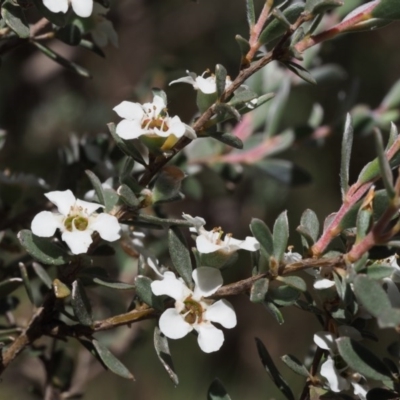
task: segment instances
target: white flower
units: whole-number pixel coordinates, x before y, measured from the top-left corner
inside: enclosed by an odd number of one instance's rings
[[[336,340],[333,334],[329,332],[320,331],[314,335],[314,341],[317,346],[325,350],[328,350],[330,354],[325,362],[321,366],[320,373],[327,381],[329,389],[334,392],[340,392],[353,388],[353,393],[358,396],[360,400],[366,400],[366,394],[368,390],[367,386],[364,384],[365,378],[358,373],[351,370],[340,356],[337,347]],[[348,326],[339,327],[339,334],[351,337],[355,340],[361,340],[362,337],[359,331],[352,327]]]
[[[222,240],[223,231],[219,228],[215,228],[211,231],[204,230],[205,221],[203,218],[197,217],[194,218],[187,214],[183,214],[183,218],[192,223],[195,226],[189,230],[198,234],[196,238],[196,245],[199,252],[205,254],[212,253],[218,251],[220,251],[226,254],[231,254],[240,249],[251,251],[257,251],[260,247],[259,242],[253,237],[246,237],[245,240],[239,240],[232,237],[231,234],[226,234]]]
[[[318,269],[314,268],[306,269],[305,271],[309,274],[314,276],[315,278],[315,282],[314,280],[313,287],[317,290],[321,290],[330,288],[335,286],[335,283],[333,279],[332,272],[332,268],[330,267],[322,267]]]
[[[105,17],[109,10],[98,3],[95,3],[93,9],[93,17],[95,25],[91,32],[94,42],[100,47],[104,47],[110,42],[114,47],[118,47],[118,36],[113,26],[112,22]]]
[[[205,267],[199,267],[193,271],[192,277],[195,283],[195,287],[193,291],[187,287],[181,278],[177,279],[173,272],[164,272],[162,280],[151,282],[151,289],[155,295],[167,295],[171,297],[175,300],[175,307],[165,310],[161,316],[159,322],[160,329],[166,337],[173,339],[178,339],[183,337],[194,329],[198,332],[198,343],[202,351],[209,353],[219,350],[222,345],[224,340],[224,336],[222,331],[214,326],[212,322],[221,324],[224,328],[231,328],[235,327],[237,322],[236,315],[232,306],[229,302],[223,299],[213,303],[203,298],[214,294],[223,283],[221,272],[215,268]]]
[[[43,3],[51,12],[56,13],[60,12],[65,13],[68,11],[69,4],[71,4],[74,11],[77,15],[84,18],[88,17],[92,14],[93,6],[93,0],[43,0]]]
[[[204,79],[204,75],[210,73],[209,71],[205,71],[201,76],[198,76],[194,73],[187,71],[188,77],[183,77],[173,81],[169,85],[177,83],[188,83],[192,85],[194,89],[199,90],[205,94],[211,94],[216,93],[217,89],[216,84],[216,77],[212,74],[208,77]],[[228,75],[225,82],[225,90],[233,83]]]
[[[196,133],[192,128],[182,122],[178,116],[169,117],[166,109],[166,105],[162,97],[155,95],[152,103],[148,103],[142,104],[124,101],[113,109],[123,120],[116,126],[116,132],[122,139],[134,139],[144,135],[156,136],[168,138],[170,135],[174,135],[177,139],[185,135],[192,139],[196,139]]]
[[[302,257],[299,253],[295,252],[292,252],[292,250],[293,246],[289,246],[288,251],[289,252],[284,253],[283,260],[284,263],[287,264],[299,262],[301,259],[302,261]]]
[[[34,217],[31,226],[31,230],[35,235],[43,237],[52,237],[58,228],[62,233],[62,240],[66,242],[73,254],[86,253],[92,241],[92,233],[97,231],[102,239],[109,241],[114,241],[119,239],[120,226],[116,217],[106,213],[97,214],[95,211],[105,207],[99,204],[92,203],[77,199],[69,189],[65,191],[55,191],[44,194],[48,199],[57,206],[59,213],[54,213],[47,211],[41,212]]]

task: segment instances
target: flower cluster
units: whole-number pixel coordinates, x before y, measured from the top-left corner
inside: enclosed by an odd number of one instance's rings
[[[191,139],[196,139],[196,132],[190,127],[182,122],[178,116],[170,117],[167,112],[165,102],[162,97],[155,95],[152,103],[143,104],[124,101],[113,109],[123,120],[119,122],[116,128],[116,133],[122,138],[127,140],[139,138],[143,135],[152,138],[160,137],[165,138],[169,148],[172,145],[180,138],[185,135]]]
[[[64,13],[68,12],[69,4],[71,4],[73,11],[79,16],[84,18],[88,17],[92,14],[93,8],[93,0],[43,0],[43,4],[52,12],[56,13],[60,12]]]
[[[102,205],[77,199],[70,190],[64,191],[55,191],[44,194],[48,199],[57,206],[59,213],[54,213],[47,211],[43,211],[36,215],[31,224],[31,230],[35,235],[43,237],[52,237],[58,228],[62,234],[62,240],[66,242],[73,254],[77,254],[86,253],[92,241],[92,235],[95,231],[99,233],[100,237],[105,240],[111,242],[119,239],[120,226],[116,217],[106,213],[94,213],[100,208],[105,208]]]
[[[231,304],[224,299],[213,302],[204,298],[210,296],[214,293],[221,287],[223,282],[221,273],[218,269],[207,267],[199,267],[193,271],[192,277],[195,284],[194,290],[189,289],[181,278],[177,278],[173,272],[166,271],[161,276],[161,280],[151,282],[151,288],[153,293],[158,296],[163,295],[167,295],[175,300],[175,307],[166,309],[160,318],[159,323],[160,329],[166,337],[173,339],[178,339],[185,336],[194,329],[198,332],[198,343],[201,349],[207,353],[213,352],[219,350],[222,345],[224,340],[224,336],[222,331],[214,326],[212,323],[218,323],[227,328],[232,328],[236,326],[236,315]]]

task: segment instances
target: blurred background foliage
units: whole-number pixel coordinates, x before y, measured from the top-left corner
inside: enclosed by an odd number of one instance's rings
[[[3,58],[0,73],[0,127],[7,131],[7,140],[0,154],[0,168],[15,173],[24,172],[41,176],[51,187],[58,179],[59,147],[70,145],[71,135],[91,137],[101,132],[107,133],[106,123],[119,120],[111,109],[123,100],[144,101],[151,99],[151,87],[162,87],[168,94],[170,116],[177,114],[188,123],[195,113],[195,93],[189,85],[168,86],[168,82],[184,75],[186,69],[200,74],[217,63],[223,64],[233,78],[238,71],[240,55],[234,37],[237,33],[247,38],[247,30],[244,0],[201,0],[197,3],[186,0],[117,0],[112,4],[110,16],[119,35],[119,48],[106,47],[104,59],[81,49],[55,42],[48,45],[65,57],[78,63],[91,71],[93,79],[85,79],[67,71],[47,58],[33,47],[21,46]],[[345,99],[352,98],[351,107],[361,103],[375,109],[392,86],[400,77],[399,24],[394,23],[381,30],[347,35],[323,45],[318,56],[321,63],[336,63],[345,71],[341,79],[314,87],[307,84],[295,86],[285,110],[282,127],[299,126],[307,122],[313,103],[321,104],[325,112],[323,123],[334,127],[327,136],[317,140],[300,140],[278,157],[293,161],[311,175],[312,182],[291,187],[252,168],[253,177],[245,174],[240,182],[226,183],[213,171],[206,167],[198,177],[202,185],[202,194],[195,196],[189,190],[186,200],[168,206],[165,211],[177,217],[183,211],[206,218],[208,228],[219,225],[239,238],[249,234],[248,225],[252,216],[262,218],[270,226],[281,211],[287,208],[292,232],[291,244],[298,246],[300,242],[294,231],[304,210],[311,207],[321,220],[340,206],[339,173],[340,147]],[[232,300],[238,315],[238,328],[225,332],[226,341],[221,351],[211,355],[202,353],[191,336],[169,343],[181,384],[175,389],[157,359],[152,343],[152,321],[134,325],[131,329],[119,328],[117,334],[109,337],[113,350],[123,354],[122,360],[135,375],[136,382],[125,381],[88,361],[80,374],[91,376],[84,399],[205,399],[208,386],[216,376],[221,379],[233,399],[280,399],[281,395],[269,380],[259,360],[254,341],[255,336],[262,339],[294,389],[301,390],[303,382],[279,361],[279,356],[290,353],[301,359],[307,356],[307,350],[312,343],[310,333],[319,326],[311,314],[296,312],[291,308],[284,309],[285,324],[280,327],[261,305],[251,304],[245,296]],[[29,393],[30,384],[42,373],[34,357],[22,357],[5,372],[1,386],[0,399],[36,399],[34,392]],[[355,139],[351,172],[354,179],[363,166],[375,156],[373,140],[366,132],[358,132]],[[92,301],[112,310],[118,310],[127,299],[119,299],[94,291]],[[226,281],[249,275],[248,260],[244,257],[225,275]],[[21,289],[17,317],[29,318],[31,310]],[[134,267],[129,263],[123,266],[127,279],[134,277]],[[12,184],[0,183],[2,193],[14,191]],[[350,9],[361,1],[345,0],[345,7]],[[77,346],[69,349],[71,358],[76,357]],[[33,197],[39,197],[31,188],[26,188]],[[123,340],[128,330],[130,341]],[[256,3],[260,8],[264,2],[260,0]]]

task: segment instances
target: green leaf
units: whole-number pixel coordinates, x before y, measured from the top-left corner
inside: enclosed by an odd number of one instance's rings
[[[263,302],[268,291],[269,285],[269,281],[267,278],[263,278],[256,281],[253,285],[250,292],[250,301],[255,302]]]
[[[246,0],[246,11],[247,19],[249,26],[250,30],[255,24],[255,18],[254,1],[252,0]]]
[[[87,297],[85,290],[82,284],[79,280],[75,280],[72,285],[72,297],[71,304],[75,315],[81,324],[88,326],[92,325],[93,321],[91,307],[89,300]]]
[[[217,378],[211,383],[211,384],[208,390],[207,399],[208,400],[231,400],[231,398],[224,387],[221,381]]]
[[[282,355],[281,359],[291,370],[298,374],[307,378],[309,377],[309,373],[306,367],[295,357],[291,355],[288,354],[283,356]]]
[[[182,277],[186,284],[190,286],[192,283],[192,266],[190,257],[190,253],[188,249],[186,241],[184,237],[178,228],[173,227],[169,229],[168,236],[168,245],[171,258],[173,264],[178,274]]]
[[[233,107],[226,103],[216,103],[214,107],[215,112],[219,114],[221,116],[222,120],[230,118],[234,118],[238,121],[242,118],[239,112]]]
[[[7,296],[13,292],[18,288],[20,287],[23,282],[24,281],[20,278],[12,278],[4,280],[0,283],[0,298],[6,297]]]
[[[119,197],[116,191],[112,189],[108,188],[104,188],[104,195],[105,207],[104,211],[108,213],[110,212],[119,201]]]
[[[384,185],[390,199],[393,199],[396,194],[393,185],[393,176],[392,171],[385,153],[381,134],[377,128],[374,132],[375,144],[377,151],[380,170]]]
[[[246,56],[246,55],[250,49],[250,45],[248,41],[240,35],[236,35],[235,38],[235,39],[238,44],[241,54],[242,58]]]
[[[159,297],[154,295],[151,289],[151,284],[152,280],[145,276],[140,275],[135,278],[136,293],[143,302],[151,307],[159,310],[163,309],[163,304]]]
[[[146,214],[142,213],[144,214],[139,214],[136,216],[135,223],[139,222],[143,222],[155,225],[155,226],[159,225],[161,227],[168,228],[173,225],[183,227],[191,227],[193,226],[188,220],[172,219],[161,218],[151,215]]]
[[[270,22],[262,32],[259,38],[259,44],[267,44],[274,40],[278,38],[286,32],[287,28],[279,20],[275,19]],[[304,10],[304,4],[296,3],[286,8],[283,12],[283,14],[288,21],[293,24]]]
[[[6,0],[1,7],[1,15],[4,20],[9,27],[21,38],[28,38],[30,35],[30,29],[24,13],[21,7],[10,0]]]
[[[58,246],[53,243],[48,239],[35,236],[30,230],[23,230],[18,233],[18,238],[21,244],[28,253],[34,258],[40,262],[50,265],[62,265],[67,263],[68,259],[66,253]]]
[[[55,37],[65,43],[71,46],[76,46],[80,44],[82,37],[82,35],[80,29],[74,24],[70,24],[60,29],[56,32]]]
[[[177,167],[168,165],[163,168],[158,174],[152,191],[153,193],[153,201],[154,203],[167,201],[176,197],[180,190],[182,181],[186,177],[183,171]]]
[[[265,301],[261,304],[263,304],[265,308],[266,308],[279,324],[280,325],[282,325],[284,323],[284,319],[282,314],[278,307],[272,302],[270,301]]]
[[[40,14],[50,21],[52,23],[58,26],[64,26],[66,23],[68,18],[67,14],[61,12],[57,13],[52,12],[43,4],[43,0],[33,0],[33,2],[38,10]]]
[[[286,62],[282,62],[286,67],[302,79],[307,82],[316,86],[317,82],[313,77],[310,72],[303,67],[299,64],[289,61],[284,61]]]
[[[278,306],[288,306],[292,305],[300,298],[301,292],[291,286],[287,285],[282,285],[282,286],[271,288],[270,289],[267,295],[267,298],[272,301]]]
[[[154,346],[158,357],[164,368],[168,374],[175,386],[179,385],[179,380],[175,370],[169,348],[168,341],[164,334],[160,330],[158,327],[155,327],[154,334]]]
[[[363,375],[364,377],[380,381],[391,379],[390,371],[389,371],[384,363],[370,351],[359,343],[347,337],[342,337],[336,340],[339,353],[342,357],[349,367]]]
[[[226,132],[211,132],[213,133],[209,133],[209,136],[216,140],[217,140],[227,145],[237,149],[242,149],[243,147],[243,142],[237,137],[236,136]]]
[[[261,219],[253,218],[250,225],[250,229],[253,235],[257,240],[260,244],[260,250],[267,260],[268,261],[273,252],[273,238],[269,228]]]
[[[227,76],[227,72],[224,66],[220,64],[217,64],[215,70],[215,77],[216,81],[217,95],[219,99],[225,91],[226,80]]]
[[[30,42],[39,49],[42,53],[65,68],[77,74],[86,78],[91,78],[90,73],[85,69],[75,63],[64,58],[43,44],[33,40]]]
[[[139,206],[140,202],[132,190],[125,184],[121,184],[123,185],[120,185],[117,191],[117,192],[123,201],[128,205],[135,208]]]
[[[35,305],[32,288],[28,275],[28,273],[25,264],[21,262],[18,263],[21,275],[27,294],[29,299],[31,303]]]
[[[396,0],[381,0],[377,6],[373,9],[371,15],[376,18],[378,18],[394,20],[400,19],[400,3]]]
[[[255,338],[257,349],[262,363],[265,369],[272,380],[278,388],[288,400],[295,400],[294,396],[289,386],[286,382],[281,375],[279,371],[276,367],[269,353],[261,340],[257,338]]]
[[[134,380],[133,375],[129,371],[105,346],[95,339],[91,341],[97,354],[100,359],[104,364],[105,367],[114,373],[124,378]]]
[[[94,277],[96,278],[93,278],[93,283],[98,284],[98,285],[113,289],[122,290],[130,290],[135,289],[135,286],[127,283],[116,281],[109,279],[102,279],[98,277]]]
[[[142,156],[140,152],[136,147],[134,143],[131,143],[134,141],[127,141],[123,140],[120,136],[116,134],[115,124],[113,123],[112,123],[107,124],[107,125],[109,129],[110,133],[113,138],[115,142],[122,152],[128,156],[133,158],[134,160],[140,164],[145,166],[147,165]]]
[[[105,58],[105,55],[102,49],[94,43],[91,41],[82,39],[79,44],[79,46],[93,52],[103,58]]]
[[[243,90],[237,90],[232,98],[229,102],[230,105],[233,106],[241,105],[250,101],[253,100],[258,97],[257,93],[247,89]]]
[[[319,223],[318,218],[314,211],[310,210],[311,209],[306,209],[301,216],[300,225],[296,230],[302,235],[302,244],[304,248],[309,248],[317,241],[319,233]]]
[[[386,278],[390,276],[394,273],[394,268],[391,266],[378,263],[374,263],[366,268],[365,273],[370,279],[376,280],[380,280]]]
[[[93,187],[98,200],[100,204],[105,205],[104,189],[99,179],[92,171],[88,170],[84,171],[89,178],[89,179]]]
[[[351,115],[347,113],[344,131],[342,140],[341,155],[341,161],[340,180],[341,184],[342,200],[344,201],[347,193],[349,189],[349,168],[350,164],[351,154],[353,139],[353,131]]]
[[[273,230],[273,254],[275,258],[279,262],[283,260],[283,256],[286,250],[289,236],[289,227],[287,215],[287,211],[285,211],[280,214],[275,222]]]
[[[284,277],[279,275],[276,279],[295,289],[305,292],[307,290],[307,286],[304,280],[301,278],[297,276],[290,276]]]
[[[339,7],[343,5],[344,3],[343,1],[339,0],[307,0],[306,3],[305,7],[305,11],[307,11],[315,15],[326,12],[327,11],[333,8]]]
[[[35,262],[33,262],[32,265],[32,267],[34,271],[41,281],[45,284],[48,289],[51,289],[52,287],[52,281],[50,277],[46,271],[39,263]]]
[[[381,284],[375,281],[364,275],[358,275],[354,280],[354,291],[357,297],[361,303],[369,313],[376,317],[378,317],[382,314],[387,310],[392,308],[390,301],[386,293],[382,287]]]

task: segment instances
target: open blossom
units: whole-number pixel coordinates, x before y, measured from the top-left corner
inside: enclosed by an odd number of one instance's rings
[[[43,0],[43,4],[52,12],[56,13],[60,12],[64,13],[68,12],[69,4],[71,4],[74,12],[79,16],[84,18],[88,17],[92,14],[93,6],[93,0]]]
[[[183,77],[176,80],[170,82],[170,85],[177,83],[188,83],[192,85],[195,89],[200,91],[206,94],[211,94],[216,93],[217,89],[216,84],[216,79],[215,75],[211,74],[211,75],[205,78],[204,75],[209,73],[209,71],[205,71],[201,76],[198,76],[194,73],[187,71],[188,77]],[[232,82],[229,76],[227,76],[225,84],[225,90],[230,86]]]
[[[187,214],[183,214],[183,218],[195,225],[189,230],[198,234],[196,238],[196,245],[199,252],[205,254],[220,251],[230,255],[240,249],[251,251],[257,251],[260,247],[259,242],[253,237],[246,237],[245,240],[239,240],[232,237],[231,234],[226,234],[222,240],[223,232],[220,228],[215,228],[210,231],[204,230],[205,221],[203,218],[197,217],[194,218]]]
[[[317,346],[325,350],[329,350],[329,355],[324,363],[321,365],[320,374],[326,379],[329,389],[334,392],[341,392],[352,388],[355,395],[362,400],[366,400],[366,395],[368,391],[368,388],[365,384],[365,378],[358,373],[350,369],[341,358],[338,352],[336,340],[333,334],[329,332],[322,331],[316,333],[314,336],[314,341]],[[361,340],[362,337],[359,331],[352,327],[348,326],[339,327],[339,334],[352,337],[355,340]]]
[[[52,237],[58,228],[62,233],[62,240],[66,242],[73,254],[86,253],[92,241],[92,235],[95,231],[99,233],[100,237],[105,240],[111,242],[119,239],[120,226],[116,217],[106,213],[98,214],[94,212],[100,208],[105,208],[102,205],[77,199],[69,189],[65,191],[55,191],[44,194],[48,199],[57,206],[59,213],[54,213],[47,211],[43,211],[36,215],[33,220],[31,226],[31,230],[35,235],[43,237]]]
[[[235,327],[237,322],[236,315],[232,306],[229,302],[223,299],[215,302],[203,299],[216,292],[223,284],[222,275],[218,269],[207,267],[199,267],[193,271],[192,277],[195,283],[195,287],[193,291],[189,289],[181,278],[178,279],[173,272],[166,272],[162,275],[163,279],[151,283],[152,292],[156,295],[167,295],[175,300],[175,307],[166,309],[160,318],[159,323],[161,332],[167,337],[173,339],[178,339],[185,336],[194,329],[198,332],[198,343],[202,351],[209,353],[219,350],[223,343],[224,339],[224,335],[222,331],[214,326],[212,322],[221,324],[224,328],[231,328]]]
[[[192,139],[196,139],[196,133],[192,128],[182,122],[178,116],[170,117],[166,110],[166,105],[162,97],[155,95],[152,103],[147,103],[143,104],[124,101],[113,109],[123,120],[116,126],[116,132],[122,139],[134,139],[144,135],[151,136],[155,136],[167,138],[172,135],[177,139],[185,135]]]

